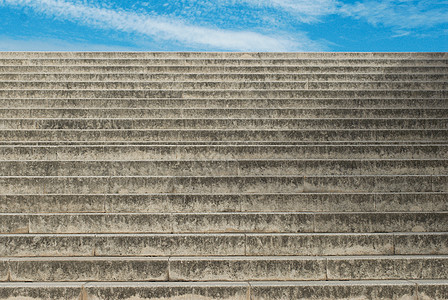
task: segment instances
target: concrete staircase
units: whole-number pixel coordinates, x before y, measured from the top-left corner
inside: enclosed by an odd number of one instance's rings
[[[0,53],[0,299],[252,299],[385,299],[408,300],[448,299],[448,53],[27,53]]]

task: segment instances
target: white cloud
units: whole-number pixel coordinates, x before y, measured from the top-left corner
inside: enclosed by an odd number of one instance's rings
[[[73,43],[57,39],[21,39],[13,38],[6,36],[0,36],[0,51],[132,51],[133,49],[125,47],[117,46],[106,45],[86,43]]]
[[[48,16],[66,20],[76,21],[83,24],[95,26],[101,28],[116,30],[146,35],[158,39],[179,41],[193,47],[205,47],[213,49],[248,51],[303,51],[320,50],[320,44],[309,39],[302,32],[293,38],[266,35],[249,31],[236,31],[217,29],[191,25],[179,20],[150,16],[138,13],[86,5],[80,2],[71,2],[60,0],[0,0],[0,5],[5,5],[25,7],[29,7]]]
[[[338,0],[238,0],[254,6],[261,7],[271,7],[278,8],[294,13],[301,22],[308,23],[319,21],[319,17],[335,13],[337,9]]]
[[[359,2],[352,4],[342,4],[339,11],[343,15],[353,17],[357,19],[364,19],[371,24],[376,25],[381,24],[389,27],[402,28],[427,28],[442,24],[448,23],[448,7],[447,2],[443,6],[443,2],[419,0],[390,0],[376,1],[368,0],[370,1]],[[431,6],[431,3],[442,4],[435,7]]]
[[[240,0],[236,0],[257,7],[271,7],[284,10],[294,14],[299,21],[306,23],[310,23],[315,21],[319,21],[322,17],[335,14],[352,17],[356,19],[363,19],[373,25],[382,24],[389,27],[404,28],[425,28],[448,23],[448,1],[416,0],[370,0],[358,1],[354,3],[346,3],[342,0]]]

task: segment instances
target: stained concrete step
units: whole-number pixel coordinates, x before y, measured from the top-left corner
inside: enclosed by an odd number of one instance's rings
[[[368,129],[448,129],[448,118],[397,118],[393,119],[389,118],[318,118],[314,119],[308,118],[260,118],[254,119],[252,115],[248,118],[215,118],[211,119],[199,118],[158,119],[150,118],[92,118],[47,118],[43,119],[31,118],[0,118],[0,129],[210,129],[214,130],[219,129],[246,129],[250,130],[265,129]],[[443,111],[443,109],[433,110],[436,111]]]
[[[260,58],[322,58],[343,60],[347,58],[384,58],[407,59],[416,58],[433,59],[448,58],[447,52],[103,52],[99,51],[89,52],[38,52],[29,51],[25,52],[1,52],[0,56],[4,58],[237,58],[241,59]]]
[[[41,89],[22,89],[20,90],[0,90],[0,98],[8,98],[12,99],[19,98],[45,98],[49,99],[56,98],[82,98],[86,99],[107,98],[135,98],[139,99],[144,98],[183,98],[187,99],[206,98],[214,99],[229,98],[292,98],[302,99],[317,98],[355,98],[359,99],[370,98],[395,98],[399,99],[408,98],[422,98],[429,99],[433,98],[438,99],[448,97],[448,90],[412,90],[408,89],[400,90],[381,90],[377,89],[371,90],[319,90],[299,89],[277,90],[259,90],[255,89],[245,90],[233,90],[229,89],[219,90],[154,90],[107,90],[103,89],[97,90],[51,89],[47,90]]]
[[[255,176],[259,175],[272,176],[280,175],[285,176],[290,175],[294,176],[301,175],[305,176],[316,175],[433,175],[441,175],[448,174],[448,159],[441,158],[437,159],[426,159],[422,160],[412,159],[387,159],[383,160],[375,159],[313,159],[309,160],[303,159],[268,159],[250,160],[246,159],[230,160],[153,160],[146,161],[138,160],[134,161],[130,159],[119,161],[94,160],[70,161],[3,161],[0,166],[0,176],[234,176]]]
[[[258,119],[270,119],[274,122],[280,119],[295,119],[306,122],[306,119],[350,119],[357,118],[365,119],[378,118],[376,119],[419,118],[428,119],[433,118],[446,119],[448,115],[448,109],[433,108],[411,109],[390,109],[374,108],[368,109],[362,108],[358,109],[352,108],[335,109],[329,108],[306,108],[302,109],[258,108],[247,109],[233,108],[220,108],[212,109],[204,108],[200,109],[196,108],[174,109],[167,108],[163,109],[133,108],[94,108],[82,109],[76,108],[72,109],[38,108],[0,108],[0,117],[4,119],[9,118],[43,119],[54,118],[87,118],[95,120],[99,119],[113,119],[117,118],[136,119],[146,118],[157,119],[161,123],[168,119],[176,119],[185,122],[189,122],[185,119],[248,119],[247,121]]]
[[[201,160],[270,159],[380,159],[440,159],[448,156],[448,145],[444,144],[424,145],[357,145],[352,145],[151,145],[115,145],[89,146],[85,145],[75,146],[44,146],[22,145],[0,146],[0,161],[11,160],[39,160],[46,161],[69,160],[133,160],[137,161],[152,160]]]
[[[448,289],[448,280],[364,280],[362,281],[292,281],[226,282],[95,282],[44,282],[26,283],[22,282],[0,283],[0,299],[11,299],[24,298],[32,300],[48,299],[65,300],[91,299],[95,300],[112,299],[145,299],[170,298],[197,299],[207,297],[207,299],[218,300],[230,299],[239,300],[263,300],[280,300],[301,299],[306,300],[317,299],[334,300],[356,299],[367,296],[371,299],[377,300],[382,299],[392,299],[396,297],[403,299],[422,299],[445,300]]]
[[[293,213],[253,212],[251,213],[110,213],[42,214],[0,214],[0,233],[66,234],[103,233],[231,233],[235,232],[248,233],[303,233],[307,232],[336,233],[364,233],[409,231],[410,232],[448,232],[448,212],[405,213],[401,212],[391,213],[372,213]]]
[[[212,194],[233,193],[295,193],[310,192],[333,193],[368,192],[448,192],[448,175],[334,175],[292,176],[174,176],[25,176],[0,176],[0,193],[13,195],[34,194],[133,194],[176,193]]]
[[[301,299],[305,299],[310,300],[314,298],[327,300],[334,299],[361,299],[366,297],[377,300],[382,299],[424,299],[445,300],[448,289],[448,283],[446,280],[422,281],[386,281],[332,281],[310,282],[250,282],[250,291],[251,299],[256,300],[269,300],[274,299],[278,300]],[[110,295],[117,290],[110,287],[103,294]],[[242,296],[235,299],[246,299]],[[137,292],[134,291],[129,293],[133,295]],[[95,294],[104,295],[97,291]],[[127,289],[123,286],[122,290]],[[139,292],[144,289],[138,290]]]
[[[9,141],[4,141],[0,140],[0,147],[7,146],[7,147],[14,146],[22,147],[27,146],[44,146],[48,147],[63,146],[103,146],[107,147],[112,146],[192,146],[259,146],[263,145],[272,146],[317,146],[340,145],[370,145],[374,146],[395,145],[408,145],[417,146],[440,145],[444,145],[447,143],[442,141],[422,140],[414,141],[410,140],[368,141],[284,141],[274,141],[270,140],[260,141],[143,141],[133,140],[127,141],[85,141],[25,141],[21,140]]]
[[[15,58],[2,58],[0,60],[0,65],[5,66],[18,66],[22,65],[29,66],[56,66],[60,65],[73,66],[79,65],[84,66],[88,65],[97,66],[118,66],[122,65],[127,66],[168,66],[172,65],[177,66],[271,66],[434,66],[439,67],[448,66],[448,59],[444,58],[439,59],[435,58],[428,59],[422,58],[402,59],[384,58],[350,58],[342,59],[298,58],[261,58],[256,59],[250,58],[196,58],[192,59],[186,58],[163,58],[159,59],[155,58],[59,58],[55,59],[49,58],[27,58],[23,59]]]
[[[249,81],[230,82],[228,81],[208,81],[203,82],[197,81],[190,81],[184,82],[180,81],[150,82],[127,82],[118,81],[111,82],[95,81],[73,82],[25,81],[0,81],[0,89],[7,90],[25,90],[29,89],[56,90],[72,89],[77,90],[96,90],[100,89],[115,90],[212,90],[218,89],[243,90],[267,90],[271,91],[290,89],[321,90],[357,90],[361,91],[366,90],[396,90],[404,90],[408,89],[413,90],[448,90],[448,82],[428,81],[412,81],[408,82],[386,81],[372,81],[366,82],[362,81],[334,82],[298,81],[273,81],[269,82]]]
[[[202,109],[218,109],[231,108],[260,109],[264,108],[275,109],[303,109],[308,108],[321,109],[325,108],[340,109],[359,109],[363,108],[370,109],[374,108],[377,109],[410,109],[414,108],[423,109],[444,109],[448,108],[448,102],[444,99],[425,99],[419,98],[397,99],[392,98],[352,99],[346,98],[322,99],[318,98],[310,99],[297,99],[291,98],[279,99],[209,99],[205,98],[191,99],[178,99],[174,98],[168,99],[125,99],[127,98],[119,99],[108,98],[102,99],[86,99],[82,98],[78,99],[63,98],[59,99],[35,98],[18,98],[13,101],[9,99],[0,99],[0,108],[45,109],[45,108],[64,109],[97,109],[106,108],[111,109],[122,108],[159,109],[163,108],[178,109],[187,109],[191,108]]]
[[[7,213],[98,213],[192,213],[215,212],[448,212],[448,194],[441,192],[401,193],[366,193],[294,193],[262,194],[258,193],[246,194],[110,194],[97,195],[87,194],[68,194],[46,195],[29,194],[17,195],[4,194],[0,196],[0,213]]]
[[[224,234],[56,234],[0,234],[0,256],[5,257],[47,257],[51,256],[62,257],[85,256],[91,257],[132,256],[155,256],[159,257],[180,256],[292,256],[296,255],[307,256],[347,256],[370,255],[448,255],[448,233],[444,232],[420,233],[401,233],[279,233],[269,234],[265,233],[249,234],[228,233]]]
[[[448,256],[396,256],[324,257],[283,256],[275,257],[186,257],[152,258],[121,257],[95,258],[78,257],[70,258],[49,257],[0,259],[0,279],[16,282],[81,282],[88,281],[103,282],[168,281],[172,282],[187,281],[193,282],[216,281],[291,281],[352,280],[395,280],[399,279],[414,280],[441,280],[446,279],[448,272],[446,265],[448,261]]]
[[[446,279],[448,272],[445,267],[448,262],[447,256],[390,256],[382,257],[369,256],[352,258],[340,257],[335,258],[319,257],[311,258],[307,257],[249,257],[242,257],[222,258],[212,257],[190,258],[169,258],[169,275],[171,281],[223,281],[264,280],[268,281],[299,280],[377,280],[404,279]]]
[[[364,130],[358,129],[344,130],[340,129],[332,130],[219,130],[189,130],[183,129],[161,130],[88,130],[63,129],[59,130],[0,130],[0,139],[3,143],[20,142],[66,142],[70,143],[79,142],[93,142],[97,143],[106,142],[132,143],[141,142],[155,143],[160,142],[168,142],[172,143],[181,142],[212,142],[216,141],[223,142],[261,142],[265,144],[272,142],[288,142],[313,143],[324,142],[328,143],[339,142],[363,142],[367,143],[376,142],[409,142],[416,143],[429,141],[433,143],[446,143],[448,139],[448,130],[442,129],[425,130],[417,129],[394,129]]]
[[[430,73],[421,74],[391,73],[387,74],[381,73],[350,74],[332,73],[313,74],[307,73],[284,73],[280,74],[270,73],[216,73],[212,74],[202,73],[181,73],[177,74],[157,73],[97,73],[95,74],[89,73],[0,73],[0,81],[25,81],[62,82],[87,81],[108,82],[125,82],[129,81],[133,82],[186,81],[216,81],[223,82],[246,81],[258,81],[262,82],[279,81],[322,81],[326,82],[341,81],[361,82],[368,81],[419,81],[446,82],[448,79],[448,74]]]
[[[413,66],[388,66],[384,65],[380,66],[376,65],[367,66],[359,65],[347,66],[343,65],[327,66],[312,65],[306,66],[292,66],[288,65],[282,66],[243,66],[239,65],[229,66],[221,66],[201,65],[193,66],[171,65],[162,65],[132,66],[118,65],[114,66],[110,65],[106,66],[81,65],[25,66],[27,65],[4,66],[0,65],[0,73],[13,73],[20,74],[29,73],[33,74],[48,73],[87,73],[91,74],[124,73],[133,74],[164,73],[173,74],[194,73],[213,74],[234,73],[238,74],[245,73],[249,73],[253,74],[257,73],[288,74],[292,73],[307,74],[324,74],[328,73],[349,74],[417,74],[440,74],[445,75],[447,72],[447,66],[429,66],[425,65]]]

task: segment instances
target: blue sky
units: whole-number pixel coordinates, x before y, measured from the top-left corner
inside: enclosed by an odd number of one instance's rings
[[[214,51],[448,51],[448,0],[360,0],[356,1],[342,0],[170,0],[121,1],[79,0],[0,0],[0,51],[30,51],[37,50],[60,51]]]

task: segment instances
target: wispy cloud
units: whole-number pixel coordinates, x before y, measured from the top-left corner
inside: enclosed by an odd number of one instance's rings
[[[26,38],[18,39],[0,35],[0,51],[131,51],[134,49],[126,47],[109,45],[94,44],[86,42],[84,43],[79,42],[79,43],[68,42],[63,40],[57,39]]]
[[[290,12],[296,15],[296,16],[301,22],[308,23],[319,21],[319,17],[335,13],[337,9],[338,0],[239,0],[249,4],[260,7],[270,7],[279,8]]]
[[[369,0],[362,2],[358,2],[354,4],[342,4],[339,11],[342,15],[353,17],[357,19],[364,19],[371,24],[376,25],[381,24],[389,27],[402,28],[427,28],[442,24],[448,23],[448,1],[407,0],[389,0],[375,1]]]
[[[284,10],[294,14],[299,21],[306,23],[310,23],[316,21],[320,21],[322,17],[335,14],[365,20],[369,23],[375,25],[381,24],[389,27],[404,28],[425,28],[448,23],[448,1],[444,0],[440,1],[424,0],[370,0],[358,1],[354,3],[346,3],[342,0],[270,0],[237,0],[254,6],[261,7],[271,7]]]
[[[267,35],[250,31],[235,31],[191,25],[179,19],[171,19],[116,9],[107,8],[85,4],[79,1],[47,0],[0,0],[0,5],[27,7],[51,17],[59,19],[75,21],[79,23],[96,27],[146,35],[156,39],[173,40],[192,46],[205,47],[212,49],[247,51],[303,51],[320,50],[321,46],[318,42],[312,41],[303,33],[296,34],[293,38]]]
[[[391,36],[391,38],[397,38],[401,37],[408,36],[412,33],[408,31],[398,30],[400,31],[397,31],[395,35]]]

